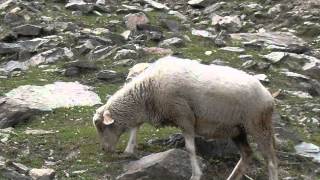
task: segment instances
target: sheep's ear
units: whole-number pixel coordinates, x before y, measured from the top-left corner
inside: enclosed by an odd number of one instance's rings
[[[114,123],[114,121],[111,117],[110,113],[107,109],[103,114],[103,124],[106,125],[110,125]]]

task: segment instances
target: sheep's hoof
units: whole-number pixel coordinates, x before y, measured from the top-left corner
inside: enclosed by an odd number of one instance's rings
[[[192,175],[190,179],[191,180],[200,180],[201,179],[201,175]]]
[[[129,152],[125,151],[124,153],[123,151],[123,157],[127,158],[131,158],[136,159],[137,158],[137,154],[133,152]]]

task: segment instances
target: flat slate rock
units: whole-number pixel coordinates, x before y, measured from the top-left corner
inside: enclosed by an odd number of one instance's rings
[[[237,33],[231,34],[231,38],[233,39],[245,41],[253,45],[263,43],[261,44],[265,47],[271,46],[280,48],[284,51],[291,52],[297,52],[302,53],[308,50],[308,46],[306,42],[302,39],[289,32],[260,32],[258,33]]]
[[[101,104],[101,100],[99,96],[95,92],[91,91],[91,87],[80,84],[77,82],[55,82],[55,83],[42,86],[24,85],[12,90],[6,94],[5,93],[6,97],[15,100],[19,101],[29,108],[38,110],[43,111],[48,111],[52,110],[56,108],[68,107],[79,106],[93,106],[97,104]]]

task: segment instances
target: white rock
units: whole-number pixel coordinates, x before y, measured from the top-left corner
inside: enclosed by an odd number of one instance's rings
[[[40,135],[51,134],[55,133],[55,132],[51,130],[49,131],[38,129],[40,130],[30,129],[26,129],[24,133],[28,135]]]
[[[168,13],[170,15],[175,15],[173,16],[177,17],[183,21],[187,21],[187,17],[181,13],[177,11],[170,10]]]
[[[213,52],[211,51],[205,51],[205,55],[209,56],[212,55]]]
[[[284,71],[280,73],[284,74],[289,77],[302,79],[306,80],[310,80],[311,79],[307,76],[297,73],[286,71]]]
[[[264,58],[272,62],[273,63],[277,63],[284,59],[284,58],[288,56],[289,55],[285,52],[272,52],[268,54],[263,56]]]
[[[262,74],[258,74],[253,76],[260,81],[265,82],[269,82],[270,81],[267,76],[268,75]]]
[[[298,154],[305,157],[310,157],[316,162],[320,163],[320,150],[319,146],[315,145],[311,143],[302,142],[302,143],[295,146],[295,149],[297,153]]]
[[[9,98],[16,100],[32,109],[37,109],[43,111],[49,111],[53,109],[62,107],[85,106],[92,106],[97,104],[101,104],[100,98],[95,92],[90,91],[91,87],[80,84],[77,82],[56,82],[53,84],[49,84],[44,86],[40,86],[24,85],[12,90],[4,95]]]
[[[192,29],[192,35],[199,36],[207,38],[214,38],[217,37],[210,32],[205,30],[200,30]]]
[[[30,177],[34,180],[50,180],[54,179],[55,173],[56,172],[52,169],[31,169],[29,173]]]
[[[165,10],[169,10],[170,8],[165,5],[160,3],[153,0],[142,0],[151,6],[156,9]]]
[[[233,52],[241,53],[245,51],[245,49],[238,47],[224,47],[219,49],[221,50]]]

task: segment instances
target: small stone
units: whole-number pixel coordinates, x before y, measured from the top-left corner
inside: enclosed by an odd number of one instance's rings
[[[135,59],[138,57],[138,53],[134,50],[128,49],[122,49],[118,51],[117,51],[116,55],[114,57],[115,60],[128,59],[130,58]]]
[[[221,28],[229,32],[238,32],[242,28],[242,24],[240,18],[237,16],[227,16],[223,17],[218,15],[214,15],[212,18],[212,25],[219,29]]]
[[[128,67],[133,66],[136,62],[134,60],[130,59],[125,59],[117,61],[112,64],[113,66],[117,66]]]
[[[174,54],[172,53],[174,52],[170,49],[161,48],[157,47],[147,47],[143,48],[143,51],[146,53],[151,54],[165,56]]]
[[[171,47],[169,46],[181,47],[185,45],[184,41],[180,38],[176,37],[168,39],[167,39],[160,43],[160,46],[163,47]]]
[[[210,5],[216,1],[210,0],[189,0],[188,3],[190,6],[199,7],[206,7]]]
[[[26,166],[20,163],[12,162],[8,163],[8,166],[10,166],[14,168],[14,169],[20,173],[24,174],[28,174],[28,173],[30,169]]]
[[[205,30],[200,30],[192,29],[192,35],[197,36],[208,38],[210,38],[215,39],[213,38],[217,37],[210,32]]]
[[[55,171],[52,169],[31,169],[29,173],[30,177],[34,180],[53,180],[55,175]]]
[[[232,52],[240,53],[245,52],[245,49],[238,47],[224,47],[219,49],[222,50]]]
[[[245,61],[253,60],[253,56],[251,55],[240,55],[238,56],[240,60]]]
[[[138,12],[140,13],[129,14],[124,17],[124,20],[126,25],[129,30],[135,30],[137,29],[137,25],[141,25],[149,23],[149,19],[148,18],[143,12]]]
[[[205,55],[209,56],[212,55],[213,52],[211,51],[205,51]]]
[[[163,4],[157,2],[153,0],[143,0],[144,2],[148,4],[152,7],[156,9],[163,10],[169,10],[170,8]]]
[[[124,79],[123,75],[112,70],[103,70],[98,73],[97,72],[97,77],[98,79],[110,82],[114,82],[114,83],[118,82],[122,82]]]
[[[50,131],[38,129],[39,130],[33,129],[26,129],[24,133],[28,135],[40,135],[51,134],[56,133],[54,131],[50,130]]]
[[[253,76],[255,77],[255,78],[262,82],[269,82],[270,81],[267,76],[268,75],[262,74],[258,74]]]
[[[270,52],[272,53],[263,56],[264,58],[272,62],[273,63],[277,63],[284,59],[284,58],[288,56],[288,54],[284,52]]]

